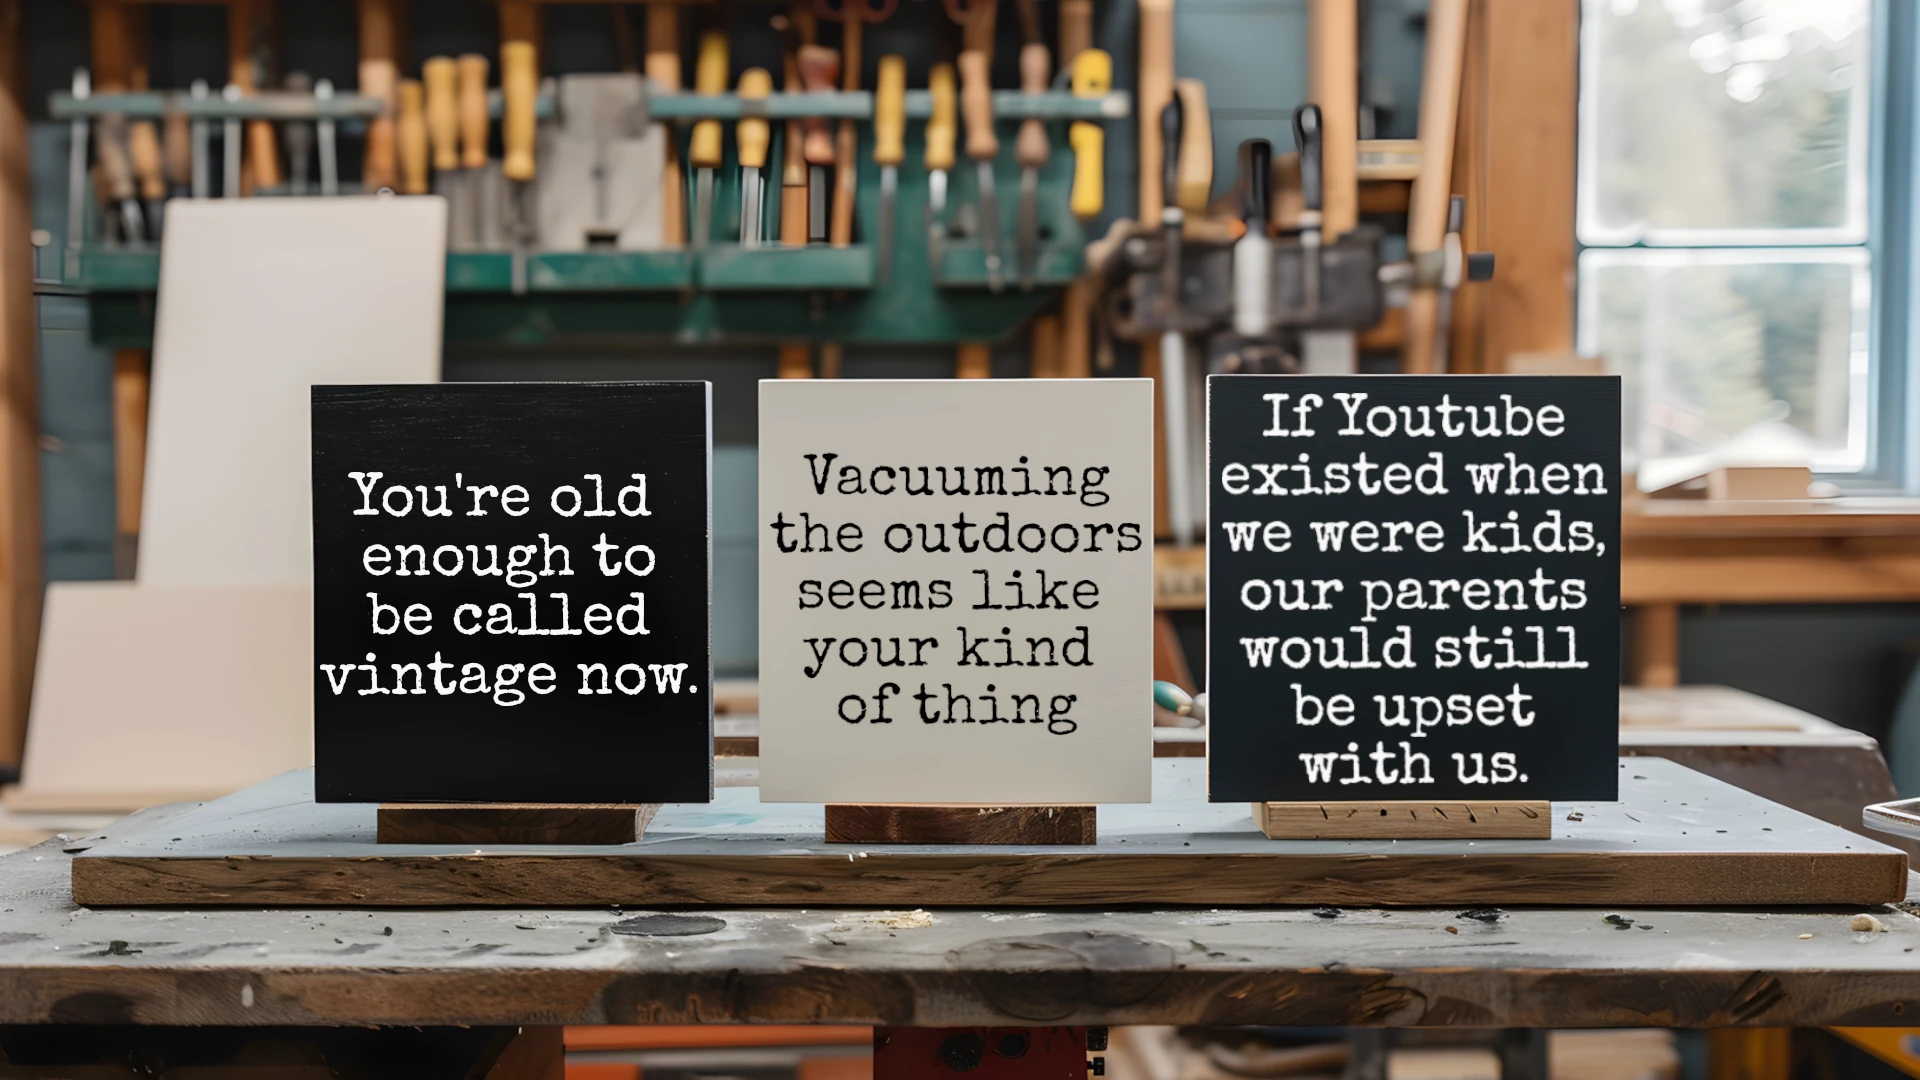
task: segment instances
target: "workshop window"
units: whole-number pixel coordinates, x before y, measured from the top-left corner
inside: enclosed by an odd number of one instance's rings
[[[1648,490],[1700,471],[1721,452],[1745,462],[1809,463],[1822,472],[1858,474],[1871,467],[1873,267],[1869,205],[1870,124],[1874,110],[1872,64],[1873,0],[1585,0],[1582,11],[1578,221],[1578,348],[1623,376],[1624,463]]]

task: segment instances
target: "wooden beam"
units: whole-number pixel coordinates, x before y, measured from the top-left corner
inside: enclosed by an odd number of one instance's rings
[[[1679,648],[1680,612],[1677,603],[1656,603],[1641,606],[1636,610],[1632,630],[1633,681],[1635,685],[1650,687],[1673,687],[1679,684]]]
[[[0,0],[0,761],[18,763],[23,745],[41,608],[42,558],[39,432],[37,410],[35,308],[32,289],[32,267],[27,90],[23,37],[23,0]]]
[[[1486,144],[1467,151],[1485,154],[1484,191],[1466,190],[1470,222],[1478,199],[1484,215],[1469,233],[1470,247],[1494,252],[1496,265],[1494,280],[1462,290],[1477,293],[1485,371],[1504,372],[1507,356],[1524,351],[1567,353],[1574,349],[1575,191],[1579,0],[1476,0],[1486,8],[1484,120],[1477,127]]]
[[[1436,255],[1442,247],[1451,195],[1452,165],[1466,34],[1468,0],[1433,0],[1429,8],[1419,111],[1420,173],[1414,180],[1410,200],[1407,242],[1409,253],[1417,260]],[[1437,289],[1430,287],[1414,288],[1407,308],[1407,334],[1402,353],[1402,371],[1414,374],[1433,373],[1438,305]]]

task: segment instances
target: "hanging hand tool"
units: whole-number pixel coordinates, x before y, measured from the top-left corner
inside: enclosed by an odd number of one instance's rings
[[[284,126],[283,135],[288,157],[288,170],[287,179],[289,194],[297,196],[307,195],[313,153],[314,131],[312,124],[302,121],[291,121]],[[289,93],[312,94],[312,80],[306,72],[296,71],[288,74],[283,81],[283,88]]]
[[[802,123],[798,119],[787,121],[783,130],[779,243],[789,246],[803,246],[808,240],[808,167],[803,153],[804,131]],[[775,15],[770,22],[781,39],[783,55],[783,87],[787,94],[804,92],[798,59],[799,50],[805,42],[801,22],[812,23],[811,10],[803,3],[795,3],[791,15]]]
[[[211,180],[210,176],[211,130],[211,121],[195,118],[190,121],[190,177],[189,184],[191,196],[197,199],[210,197]],[[196,79],[191,83],[189,93],[194,101],[206,101],[210,96],[210,87],[204,79]]]
[[[400,171],[400,193],[412,195],[423,195],[429,192],[429,160],[428,129],[423,85],[419,80],[401,79],[397,88],[396,138]]]
[[[705,247],[709,241],[713,211],[715,171],[719,168],[723,155],[722,131],[720,120],[701,120],[694,125],[689,148],[689,160],[696,171],[691,243],[697,249]],[[728,71],[728,42],[724,32],[716,30],[703,34],[700,40],[696,64],[695,93],[704,96],[714,96],[724,93]]]
[[[947,232],[945,217],[950,171],[954,164],[957,129],[954,70],[950,64],[938,63],[929,72],[929,91],[931,102],[931,115],[926,125],[924,162],[928,177],[928,197],[926,220],[931,270],[938,277],[941,255]]]
[[[501,44],[503,175],[511,184],[514,208],[512,285],[515,295],[525,292],[526,256],[535,242],[535,211],[532,186],[536,173],[534,148],[536,132],[537,54],[533,42],[525,40],[509,40]]]
[[[468,53],[456,59],[456,115],[459,140],[459,175],[456,188],[460,196],[450,211],[449,235],[451,244],[458,248],[476,247],[491,239],[483,225],[489,205],[484,197],[489,167],[489,138],[491,122],[487,97],[489,62],[484,55]]]
[[[315,124],[320,191],[322,196],[333,196],[339,194],[339,178],[337,144],[337,124],[334,119],[323,117]],[[322,78],[315,82],[314,91],[315,102],[331,102],[334,97],[334,87],[330,80]]]
[[[1021,170],[1019,203],[1017,213],[1017,267],[1022,289],[1033,288],[1039,246],[1039,221],[1038,200],[1039,172],[1050,156],[1050,148],[1043,120],[1030,117],[1022,122],[1016,138],[1015,155]],[[1031,41],[1020,51],[1019,62],[1022,92],[1029,95],[1042,94],[1047,90],[1051,75],[1049,52],[1043,43]],[[1020,9],[1024,14],[1030,9],[1032,0],[1023,0]],[[1038,33],[1037,20],[1032,32]]]
[[[808,221],[807,238],[809,243],[827,242],[828,237],[828,195],[826,167],[834,163],[835,149],[828,121],[820,117],[808,117],[804,123],[803,156],[808,165]],[[815,45],[803,45],[798,52],[797,61],[803,84],[809,93],[834,90],[839,70],[839,54],[833,50]]]
[[[260,0],[232,0],[227,4],[229,81],[242,97],[252,97],[260,86],[269,84],[273,65],[272,34],[274,4]],[[280,169],[274,128],[271,120],[253,119],[244,123],[243,176],[241,186],[234,194],[251,194],[261,190],[280,187],[283,181]]]
[[[841,22],[843,26],[840,54],[841,91],[859,92],[863,70],[863,52],[864,24],[884,21],[894,13],[899,0],[815,0],[815,11],[818,18]],[[844,119],[839,125],[835,145],[834,193],[828,240],[836,247],[846,247],[852,243],[858,187],[858,125],[853,119]]]
[[[1242,212],[1246,233],[1235,245],[1233,255],[1233,324],[1236,333],[1246,337],[1263,337],[1270,331],[1272,320],[1272,248],[1267,232],[1270,215],[1271,143],[1264,139],[1248,139],[1240,145]]]
[[[237,198],[243,194],[243,162],[242,121],[234,116],[223,121],[222,141],[223,145],[223,175],[222,198]],[[240,89],[237,85],[229,83],[223,88],[222,99],[230,105],[239,102],[242,96]]]
[[[896,54],[880,57],[876,82],[877,93],[874,118],[875,160],[880,167],[880,201],[878,223],[878,257],[877,284],[883,288],[890,280],[894,255],[897,196],[899,166],[904,159],[905,108],[904,103],[906,74],[904,58]]]
[[[682,87],[680,30],[680,4],[671,0],[655,0],[646,5],[646,47],[643,72],[652,90],[676,94]],[[663,124],[663,162],[658,182],[660,242],[664,247],[675,248],[686,244],[685,180],[682,174],[677,126]]]
[[[1302,274],[1304,306],[1309,314],[1319,311],[1321,227],[1324,189],[1320,109],[1308,102],[1297,107],[1293,117],[1293,129],[1299,161],[1302,207],[1298,220],[1303,261]]]
[[[358,92],[361,96],[379,99],[387,108],[367,122],[363,159],[363,187],[369,193],[398,184],[396,130],[392,106],[397,78],[398,35],[395,0],[358,0],[359,51]]]
[[[1179,187],[1183,112],[1181,97],[1176,91],[1161,112],[1161,132],[1163,152],[1162,188],[1166,198],[1161,217],[1163,236],[1162,288],[1166,310],[1166,327],[1161,340],[1161,387],[1163,400],[1167,498],[1171,536],[1176,547],[1189,548],[1194,542],[1194,518],[1190,490],[1188,376],[1186,368],[1185,341],[1177,325],[1182,284],[1181,251],[1184,211],[1175,198]]]
[[[764,102],[772,91],[771,73],[755,66],[742,73],[738,86],[738,97],[742,103],[743,115],[736,128],[741,190],[740,243],[746,247],[760,247],[763,240],[763,215],[771,124],[764,116],[746,114],[747,102]]]
[[[452,202],[459,164],[457,95],[458,87],[457,64],[452,57],[440,56],[427,59],[422,66],[422,80],[424,87],[424,116],[428,140],[431,148],[432,190]]]
[[[147,239],[144,218],[137,194],[136,180],[127,144],[127,120],[123,113],[110,113],[100,118],[96,126],[97,155],[104,186],[100,194],[106,202],[117,210],[119,231],[123,243],[130,246],[140,245]]]
[[[1004,287],[1004,273],[1000,250],[999,220],[994,182],[994,165],[998,155],[999,143],[994,130],[988,57],[984,52],[968,49],[958,57],[962,113],[966,126],[966,154],[976,163],[977,192],[981,237],[989,289],[997,293]]]
[[[1069,127],[1069,143],[1075,156],[1075,170],[1069,201],[1071,212],[1084,223],[1089,223],[1102,212],[1104,200],[1104,126],[1098,122],[1076,121]],[[1073,96],[1082,99],[1103,97],[1111,90],[1112,62],[1110,55],[1101,50],[1087,49],[1074,58],[1070,85]]]
[[[170,197],[186,197],[192,194],[193,160],[193,124],[184,111],[173,104],[170,95],[168,110],[163,118],[162,129],[163,156]]]
[[[147,239],[159,240],[164,203],[167,193],[167,183],[163,163],[162,150],[155,125],[150,120],[130,124],[128,131],[128,152],[139,190]]]

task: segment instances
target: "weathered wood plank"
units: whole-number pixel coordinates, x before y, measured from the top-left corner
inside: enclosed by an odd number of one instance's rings
[[[759,804],[755,788],[721,788],[713,804],[665,806],[639,845],[562,847],[376,845],[372,805],[312,803],[309,773],[293,772],[231,797],[184,810],[159,825],[118,829],[72,862],[73,895],[89,905],[245,905],[492,906],[710,904],[1054,907],[1128,904],[1567,905],[1873,904],[1904,897],[1906,854],[1654,757],[1622,760],[1621,803],[1556,806],[1552,838],[1527,840],[1268,840],[1256,830],[1246,805],[1205,802],[1203,760],[1157,759],[1154,804],[1104,807],[1103,840],[1089,849],[1030,846],[889,845],[855,852],[825,842],[818,804]]]
[[[1544,839],[1552,837],[1551,808],[1547,802],[1462,803],[1393,802],[1296,803],[1253,803],[1253,815],[1262,832],[1271,839],[1347,839],[1352,838],[1425,839],[1429,838]]]
[[[417,803],[380,805],[378,812],[376,837],[379,844],[531,844],[618,845],[636,842],[659,809],[661,804],[528,804]]]
[[[1097,841],[1097,808],[1091,805],[962,807],[958,806],[896,804],[829,804],[824,807],[824,839],[825,843],[866,844],[1056,845],[1091,845]]]

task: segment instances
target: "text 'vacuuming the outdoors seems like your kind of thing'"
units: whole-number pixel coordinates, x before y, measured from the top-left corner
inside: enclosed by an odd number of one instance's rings
[[[1248,708],[1287,731],[1283,740],[1261,739],[1268,767],[1289,776],[1285,790],[1373,798],[1423,798],[1440,792],[1548,792],[1569,769],[1565,758],[1590,694],[1611,716],[1618,649],[1618,413],[1605,400],[1615,380],[1260,380],[1214,380],[1210,589],[1212,717],[1229,725]],[[1611,725],[1603,761],[1612,770]]]

